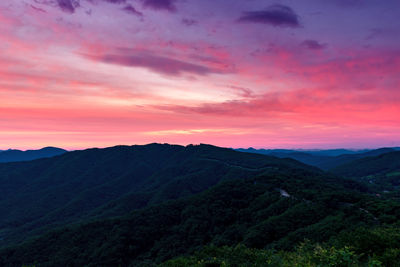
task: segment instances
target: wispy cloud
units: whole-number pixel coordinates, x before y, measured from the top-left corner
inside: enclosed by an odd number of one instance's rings
[[[399,141],[400,93],[400,59],[399,40],[398,1],[357,1],[333,0],[328,3],[313,4],[309,1],[288,1],[284,4],[265,6],[266,0],[239,1],[185,0],[37,0],[12,1],[0,1],[0,141],[5,144],[18,143],[29,147],[32,143],[73,147],[101,146],[119,143],[169,142],[180,143],[203,142],[229,146],[233,144],[262,146],[268,144],[287,146],[300,143],[317,145],[329,141],[339,145],[356,143],[363,144]],[[336,18],[339,11],[342,19]]]
[[[161,74],[174,76],[178,76],[184,73],[188,73],[193,74],[204,76],[213,73],[222,73],[219,70],[210,68],[206,66],[196,64],[172,58],[161,56],[154,55],[147,53],[142,53],[126,54],[108,54],[97,56],[88,56],[88,58],[106,63],[119,65],[131,67],[138,67],[145,68],[150,70]]]

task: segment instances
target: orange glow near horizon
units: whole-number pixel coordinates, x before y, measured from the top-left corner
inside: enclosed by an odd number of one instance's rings
[[[388,7],[364,4],[362,11],[354,10],[353,25],[342,25],[347,20],[335,22],[334,14],[344,7],[305,3],[293,3],[293,10],[300,14],[302,25],[281,27],[274,25],[237,22],[241,12],[265,8],[262,1],[250,1],[230,7],[229,13],[221,3],[176,3],[177,11],[143,9],[142,16],[125,13],[119,4],[100,2],[96,4],[83,0],[82,5],[66,12],[57,6],[28,0],[20,3],[0,3],[0,150],[11,148],[30,149],[52,146],[68,149],[154,143],[194,144],[205,143],[226,147],[287,148],[371,148],[400,145],[400,26],[387,22],[395,13],[387,13],[383,19],[379,11]],[[308,15],[315,8],[320,8],[323,16]],[[187,14],[193,14],[193,20],[183,20]],[[379,24],[375,27],[369,23],[372,19]],[[211,16],[208,12],[211,7],[215,11]]]

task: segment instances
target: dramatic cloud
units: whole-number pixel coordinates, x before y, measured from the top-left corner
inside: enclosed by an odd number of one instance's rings
[[[4,0],[0,2],[0,143],[0,150],[11,147],[26,148],[53,145],[71,149],[122,144],[158,142],[186,143],[210,143],[223,146],[290,147],[357,147],[400,146],[400,116],[400,22],[398,16],[400,1],[350,0],[317,1],[213,0]],[[268,6],[272,3],[287,3],[290,7],[280,4]]]
[[[265,24],[269,24],[276,27],[299,27],[300,25],[299,21],[298,16],[290,7],[278,4],[271,6],[265,10],[261,11],[254,11],[244,12],[243,16],[239,18],[238,22],[260,23]]]
[[[167,10],[172,12],[177,10],[174,4],[175,0],[140,0],[143,2],[144,6],[158,10]]]
[[[190,63],[166,57],[156,56],[145,53],[140,54],[130,55],[116,55],[111,54],[98,57],[90,57],[93,59],[107,63],[116,64],[124,66],[135,67],[140,67],[148,69],[153,71],[159,73],[166,75],[178,76],[184,73],[188,73],[200,75],[206,75],[212,73],[219,73],[219,71],[203,66]]]
[[[308,49],[315,50],[319,50],[323,49],[327,47],[327,44],[319,43],[318,41],[314,40],[306,40],[302,42],[301,45],[308,48]]]

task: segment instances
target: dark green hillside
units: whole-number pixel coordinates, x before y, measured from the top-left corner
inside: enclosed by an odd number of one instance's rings
[[[289,169],[281,170],[275,169],[254,178],[228,181],[195,196],[185,199],[173,201],[143,209],[122,217],[72,225],[46,234],[22,245],[0,251],[0,266],[16,266],[35,263],[40,266],[143,266],[157,262],[161,262],[183,254],[192,253],[207,244],[234,246],[239,243],[255,248],[291,249],[306,238],[314,242],[326,241],[344,231],[351,231],[361,227],[374,227],[385,224],[391,224],[400,218],[400,206],[397,202],[384,201],[374,197],[359,193],[343,180],[326,177],[321,173],[303,169]]]
[[[362,153],[350,154],[345,154],[334,157],[331,159],[325,162],[321,163],[320,167],[323,169],[328,170],[332,169],[338,166],[349,163],[356,160],[368,157],[372,157],[381,155],[387,153],[394,152],[396,148],[381,148]]]
[[[135,209],[167,200],[191,195],[205,190],[223,180],[253,177],[258,174],[274,170],[306,169],[314,172],[313,168],[292,160],[284,160],[272,157],[247,153],[242,153],[227,149],[206,145],[184,147],[171,145],[152,144],[144,146],[120,146],[109,148],[69,152],[57,157],[26,162],[0,164],[0,245],[5,245],[22,240],[28,236],[41,233],[46,229],[83,219],[122,215]]]
[[[355,160],[367,157],[377,156],[386,153],[396,151],[394,150],[398,148],[381,148],[379,149],[359,152],[348,150],[332,150],[310,151],[282,150],[266,150],[262,149],[258,150],[254,149],[238,149],[238,151],[246,152],[255,153],[273,156],[281,158],[291,158],[299,161],[309,165],[315,166],[319,168],[324,170],[328,170],[344,164],[349,163]]]
[[[332,169],[333,172],[344,176],[351,177],[362,177],[370,175],[385,174],[393,172],[400,171],[400,151],[393,152],[382,154],[378,156],[372,157],[368,157],[347,163]]]
[[[354,178],[365,182],[379,189],[384,190],[394,190],[398,191],[400,187],[400,151],[396,151],[394,152],[386,153],[378,156],[372,157],[368,157],[353,161],[350,162],[337,167],[331,170],[334,173],[345,177]]]

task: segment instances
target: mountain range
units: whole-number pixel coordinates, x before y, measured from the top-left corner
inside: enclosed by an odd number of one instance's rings
[[[184,146],[164,144],[151,144],[143,146],[123,146],[67,152],[54,157],[22,162],[0,163],[0,266],[44,266],[187,266],[193,257],[200,257],[198,252],[210,245],[205,255],[211,255],[220,249],[230,250],[241,244],[266,257],[278,257],[283,263],[311,252],[316,262],[323,258],[320,254],[314,255],[319,243],[331,251],[338,249],[338,257],[349,257],[364,265],[373,260],[393,267],[400,254],[400,237],[393,233],[399,230],[400,206],[397,184],[387,181],[398,181],[400,168],[400,152],[385,149],[347,155],[348,161],[327,172],[293,159],[238,151],[203,144]],[[306,252],[293,252],[305,239],[312,244]],[[203,258],[211,264],[230,260],[216,255],[215,259]],[[243,266],[254,265],[250,260]],[[389,178],[380,184],[381,178]],[[329,156],[335,159],[341,155]],[[376,242],[382,245],[376,249]],[[239,248],[241,253],[248,250]],[[346,252],[350,246],[353,250]]]
[[[237,151],[261,154],[279,157],[280,158],[291,158],[299,161],[309,165],[315,166],[324,170],[329,170],[337,167],[343,164],[348,164],[353,161],[359,159],[366,157],[373,156],[378,156],[385,153],[396,151],[400,150],[399,148],[396,147],[392,148],[381,148],[373,150],[348,150],[344,149],[326,150],[292,150],[274,149],[270,150],[262,149],[255,149],[251,148],[245,149],[237,149]]]
[[[103,149],[93,149],[65,153],[60,156],[27,162],[0,164],[0,227],[1,245],[11,240],[20,240],[31,232],[36,233],[50,225],[71,222],[81,218],[121,215],[128,211],[167,200],[191,195],[205,190],[223,180],[249,178],[267,170],[295,168],[300,168],[318,171],[317,169],[293,160],[283,160],[273,157],[254,154],[242,154],[229,149],[224,149],[206,145],[182,147],[170,145],[151,144],[146,146],[120,146]]]
[[[37,150],[28,150],[24,151],[12,149],[6,150],[0,150],[0,162],[7,162],[28,161],[33,160],[41,158],[46,158],[55,156],[60,155],[68,151],[65,150],[60,148],[52,147],[47,147]]]

